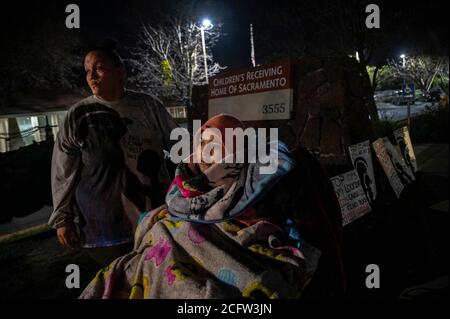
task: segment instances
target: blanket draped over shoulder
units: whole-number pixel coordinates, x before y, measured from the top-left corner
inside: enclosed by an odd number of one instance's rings
[[[169,188],[166,198],[166,204],[143,215],[136,230],[134,251],[115,260],[107,267],[101,270],[85,289],[79,298],[242,298],[299,298],[317,268],[320,251],[303,240],[293,221],[288,218],[277,218],[275,211],[259,215],[254,207],[281,178],[295,167],[296,163],[283,143],[277,142],[278,157],[275,174],[260,174],[259,163],[241,165],[215,164],[203,173],[192,175],[184,162],[176,170],[176,178]]]

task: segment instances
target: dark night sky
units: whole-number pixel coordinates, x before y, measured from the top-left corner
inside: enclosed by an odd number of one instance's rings
[[[181,1],[169,0],[155,0],[151,1],[137,0],[131,1],[103,0],[95,1],[80,0],[76,1],[18,1],[8,6],[2,4],[1,17],[1,31],[3,46],[7,46],[14,42],[20,47],[20,41],[26,41],[31,37],[50,37],[55,29],[69,39],[78,31],[64,29],[65,6],[70,3],[77,3],[81,10],[81,33],[88,42],[93,42],[106,37],[114,37],[123,45],[133,44],[136,28],[142,20],[157,25],[161,15],[172,14],[180,5]],[[201,17],[208,16],[215,23],[223,23],[223,30],[226,34],[214,50],[214,56],[218,62],[231,68],[250,65],[249,23],[254,23],[255,32],[260,32],[283,39],[283,35],[270,32],[271,25],[270,12],[281,5],[288,11],[296,2],[264,0],[238,1],[225,1],[213,0],[197,1],[182,1],[192,5],[200,22]],[[408,32],[403,38],[403,42],[399,42],[394,45],[390,54],[395,55],[404,51],[409,52],[418,48],[431,53],[448,54],[448,1],[408,1],[371,1],[380,5],[382,29],[384,13],[394,10],[408,10],[408,20],[395,22],[400,26],[407,24]],[[262,54],[258,47],[259,37],[255,34],[257,57]],[[47,25],[48,32],[35,32],[41,29],[42,25]]]

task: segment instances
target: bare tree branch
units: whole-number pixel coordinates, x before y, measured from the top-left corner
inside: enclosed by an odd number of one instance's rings
[[[416,56],[406,57],[404,66],[402,60],[389,60],[388,64],[394,76],[410,81],[413,81],[422,91],[425,95],[429,93],[436,78],[445,76],[446,69],[448,71],[448,57],[443,57],[424,55],[418,55]],[[448,78],[448,72],[446,77]]]
[[[155,27],[148,25],[143,25],[139,38],[138,46],[130,49],[132,57],[128,60],[132,67],[133,74],[129,79],[144,91],[158,97],[163,98],[167,97],[191,104],[192,100],[192,86],[206,84],[204,58],[201,41],[201,30],[194,22],[182,22],[175,20],[171,24]],[[212,76],[225,68],[214,61],[211,49],[217,42],[221,35],[220,26],[216,26],[212,30],[204,30],[206,51],[207,69],[208,76]]]

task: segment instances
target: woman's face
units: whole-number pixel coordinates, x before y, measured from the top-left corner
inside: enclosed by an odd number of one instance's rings
[[[84,63],[86,74],[86,80],[93,94],[107,101],[113,101],[119,99],[122,93],[124,88],[126,75],[125,68],[121,66],[115,66],[113,62],[106,54],[101,51],[91,51],[86,55]]]
[[[207,128],[203,133],[201,141],[198,146],[196,152],[197,161],[199,165],[200,170],[203,172],[207,169],[214,164],[219,163],[223,159],[226,154],[226,151],[224,146],[218,138],[213,132],[209,132]]]

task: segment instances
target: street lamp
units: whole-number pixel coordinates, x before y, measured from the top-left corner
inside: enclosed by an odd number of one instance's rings
[[[406,59],[405,61],[406,57],[405,54],[401,54],[400,57],[402,59],[403,63],[403,68],[405,68],[405,63]]]
[[[403,75],[403,84],[405,87],[406,82],[405,75],[406,57],[406,55],[405,54],[401,54],[400,57],[402,59]]]
[[[403,95],[406,97],[407,90],[405,69],[406,65],[406,56],[405,54],[401,54],[400,57],[402,59],[403,75]],[[410,129],[410,125],[411,111],[410,99],[408,97],[407,99],[407,123],[408,129]]]
[[[213,27],[213,26],[210,20],[206,18],[202,21],[202,24],[200,28],[201,33],[202,45],[204,59],[205,77],[207,85],[209,83],[208,78],[208,73],[207,58],[206,54],[205,35],[205,30],[207,30]]]
[[[210,20],[206,18],[206,20],[205,18],[202,22],[202,26],[205,28],[210,28],[208,27],[212,26],[211,20]]]

